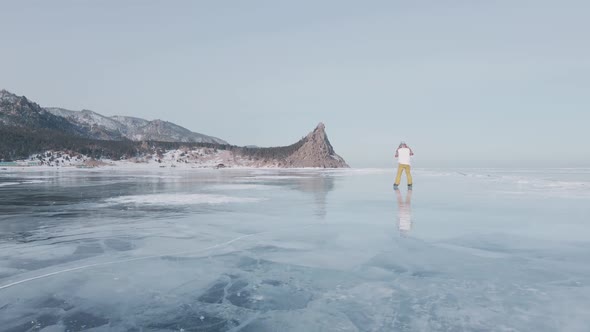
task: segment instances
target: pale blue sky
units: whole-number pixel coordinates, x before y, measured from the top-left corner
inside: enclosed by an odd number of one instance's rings
[[[25,96],[45,106],[58,106],[76,110],[87,108],[106,115],[119,114],[172,121],[195,131],[217,136],[237,145],[255,144],[262,146],[291,144],[311,130],[323,121],[336,151],[354,167],[380,167],[392,165],[392,154],[400,140],[406,140],[416,152],[416,167],[459,166],[482,167],[563,167],[590,166],[590,41],[589,1],[171,1],[33,1],[7,0],[0,3],[0,87]]]

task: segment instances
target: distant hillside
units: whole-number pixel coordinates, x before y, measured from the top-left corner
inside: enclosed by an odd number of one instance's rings
[[[228,144],[223,140],[215,137],[193,132],[176,124],[160,120],[150,121],[137,118],[121,116],[107,117],[89,110],[75,111],[54,107],[43,108],[24,97],[18,96],[5,90],[0,90],[0,124],[18,127],[52,129],[87,138],[103,140],[123,140],[127,139],[135,141],[154,140],[152,141],[207,143]]]
[[[130,117],[119,116],[115,116],[110,118],[117,121],[125,127],[121,129],[123,134],[126,138],[136,141],[151,141],[174,142],[212,143],[223,144],[229,144],[225,141],[218,138],[194,132],[170,122],[159,120],[148,121],[143,119]]]
[[[60,108],[44,108],[46,110],[54,115],[62,117],[83,130],[87,134],[88,137],[101,140],[122,140],[127,138],[123,133],[124,126],[123,126],[118,122],[109,118],[88,110],[76,111],[72,111]]]
[[[218,138],[194,132],[173,123],[161,120],[156,120],[150,121],[139,118],[123,116],[117,116],[107,117],[92,111],[87,110],[77,111],[66,110],[61,108],[47,108],[45,109],[53,114],[64,117],[69,121],[83,128],[88,132],[92,133],[94,138],[112,140],[117,140],[124,138],[136,141],[144,141],[183,142],[227,144],[227,142]]]
[[[61,116],[57,116],[45,110],[35,103],[30,101],[25,97],[20,97],[10,93],[5,90],[0,90],[0,125],[32,129],[46,129],[59,131],[68,134],[82,136],[88,136],[85,131]]]

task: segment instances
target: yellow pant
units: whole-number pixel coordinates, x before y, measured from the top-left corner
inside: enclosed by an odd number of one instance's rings
[[[411,166],[409,165],[403,164],[399,164],[397,174],[395,181],[395,184],[398,185],[400,184],[402,173],[405,170],[407,178],[408,185],[410,185],[412,184],[412,180],[411,171],[410,173]]]

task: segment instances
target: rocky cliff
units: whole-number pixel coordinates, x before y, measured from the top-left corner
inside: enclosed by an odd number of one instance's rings
[[[303,139],[303,143],[299,149],[286,158],[285,162],[287,167],[309,167],[332,168],[345,168],[349,167],[346,163],[343,158],[336,154],[329,140],[325,131],[325,125],[321,122],[316,128]]]

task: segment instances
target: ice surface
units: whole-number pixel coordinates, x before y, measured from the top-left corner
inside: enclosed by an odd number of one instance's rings
[[[131,204],[171,205],[212,204],[217,204],[243,202],[256,202],[262,200],[261,198],[234,197],[222,195],[200,194],[175,194],[171,193],[169,194],[161,194],[139,195],[122,196],[113,198],[106,199],[106,203]]]
[[[392,191],[393,170],[120,170],[106,169],[72,170],[0,170],[0,330],[12,331],[414,331],[587,331],[590,321],[587,306],[590,301],[590,224],[590,169],[525,170],[415,170],[414,191]]]

